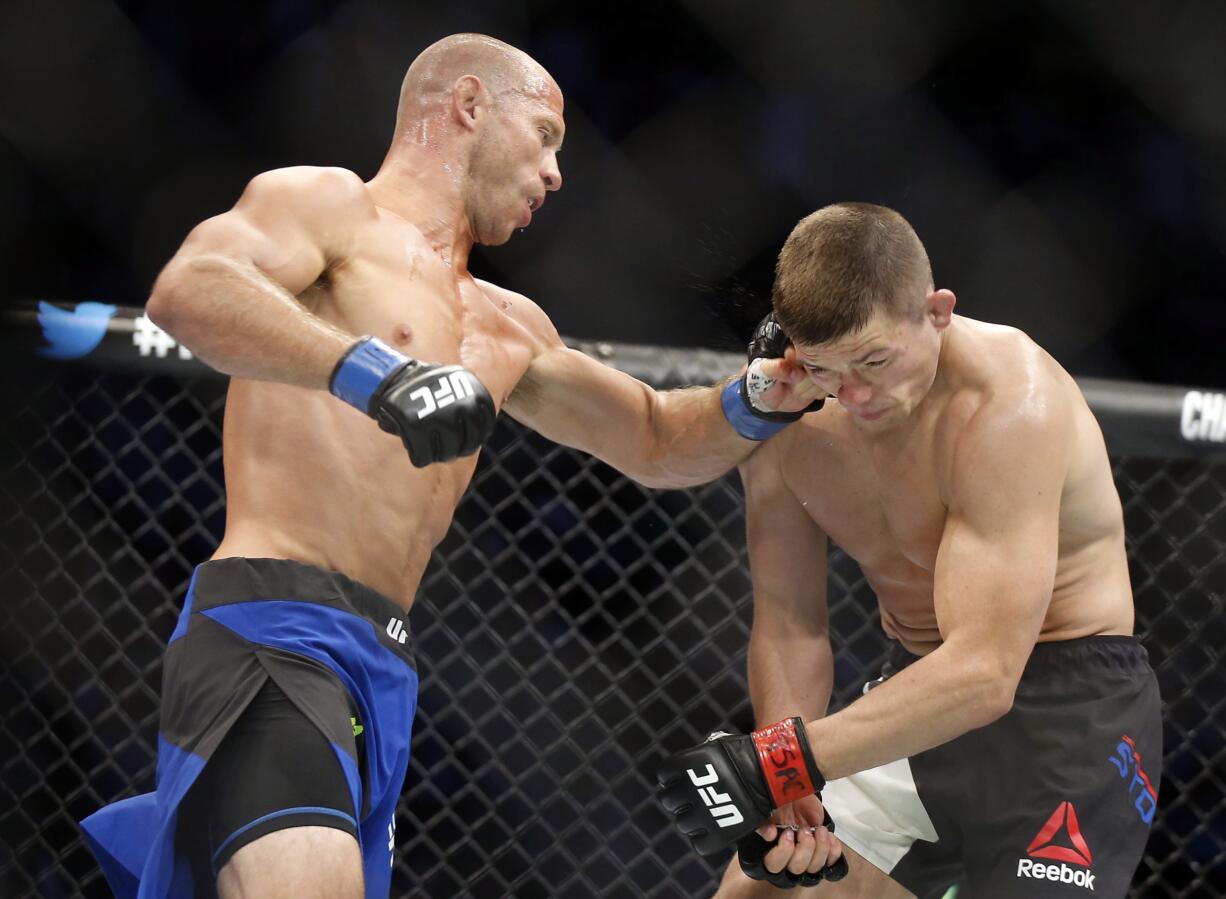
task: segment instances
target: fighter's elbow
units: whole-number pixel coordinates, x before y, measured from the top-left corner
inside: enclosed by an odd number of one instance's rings
[[[218,329],[215,321],[216,311],[211,306],[217,293],[217,285],[234,275],[235,261],[219,254],[200,254],[173,258],[158,276],[145,307],[145,314],[152,322],[202,358],[201,350],[208,351]]]
[[[986,660],[977,666],[972,676],[975,687],[973,691],[974,696],[970,704],[978,726],[986,726],[1005,716],[1013,709],[1018,683],[1018,678],[1008,667],[1003,665],[997,660]]]
[[[669,471],[667,467],[654,463],[649,460],[641,460],[636,464],[629,464],[622,468],[622,473],[639,485],[646,488],[656,490],[683,489],[693,484],[674,472]]]
[[[199,269],[210,266],[209,261],[193,257],[172,259],[158,276],[145,307],[146,316],[156,325],[177,338],[181,337],[181,330],[190,327],[193,320],[199,317],[199,280],[202,273]]]
[[[721,470],[701,460],[689,459],[682,455],[667,452],[646,454],[639,464],[634,466],[632,471],[626,471],[627,476],[641,485],[651,489],[674,490],[701,486],[717,479],[730,470],[730,466]]]
[[[990,724],[1003,717],[1012,710],[1016,692],[1016,684],[1002,681],[991,685],[982,705],[984,721],[984,725]]]
[[[145,304],[145,313],[148,319],[156,325],[171,334],[175,333],[176,328],[175,321],[182,308],[182,291],[168,265],[159,276]]]

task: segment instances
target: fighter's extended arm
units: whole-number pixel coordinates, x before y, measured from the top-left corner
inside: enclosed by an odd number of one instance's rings
[[[357,175],[342,169],[301,167],[271,171],[254,177],[233,209],[198,224],[160,274],[146,306],[147,315],[209,365],[232,376],[282,382],[326,390],[333,368],[356,338],[310,312],[295,296],[310,287],[347,249],[346,243],[356,226],[375,219],[376,211]]]
[[[514,418],[552,440],[594,455],[638,482],[650,487],[677,488],[705,483],[719,477],[751,453],[759,441],[741,436],[729,421],[727,398],[721,396],[726,385],[658,391],[634,378],[565,346],[545,314],[523,297],[517,297],[517,317],[536,341],[534,359],[504,408]],[[807,381],[797,385],[781,385],[774,399],[778,409],[802,409],[818,396],[816,386]],[[734,414],[741,419],[741,430],[752,429],[763,416],[733,404]],[[767,423],[758,439],[782,424]]]
[[[1069,414],[1059,397],[1028,396],[1007,412],[998,411],[1010,399],[991,402],[972,417],[952,457],[947,518],[934,572],[936,614],[944,643],[835,715],[808,723],[807,730],[817,763],[826,778],[836,778],[919,753],[993,721],[1010,710],[1021,673],[1035,645],[1052,595],[1057,560],[1060,502],[1070,443]]]
[[[334,264],[347,258],[353,236],[377,221],[377,211],[358,176],[345,170],[301,167],[267,172],[253,179],[234,208],[197,226],[159,276],[146,308],[147,314],[209,365],[231,376],[280,382],[307,388],[326,389],[376,420],[383,429],[400,437],[414,465],[420,467],[474,453],[493,430],[497,411],[487,390],[473,374],[457,365],[439,365],[412,359],[371,337],[358,338],[314,314],[297,298]]]

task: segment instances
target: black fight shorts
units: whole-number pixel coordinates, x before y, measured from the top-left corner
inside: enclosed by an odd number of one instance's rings
[[[1143,852],[1156,809],[1162,758],[1162,729],[1158,685],[1144,649],[1133,636],[1095,636],[1063,642],[1038,644],[1027,664],[1011,711],[991,724],[918,755],[828,783],[822,794],[844,843],[921,899],[939,899],[955,883],[965,899],[1124,897]],[[917,660],[896,644],[884,676]]]

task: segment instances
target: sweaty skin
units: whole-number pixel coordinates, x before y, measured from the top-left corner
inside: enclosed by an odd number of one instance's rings
[[[223,454],[227,489],[227,524],[214,558],[233,556],[288,558],[343,572],[409,607],[430,553],[446,533],[454,509],[473,474],[477,455],[422,469],[413,468],[398,437],[382,432],[371,419],[322,390],[275,382],[234,378],[225,410]],[[501,408],[535,353],[533,337],[516,317],[516,305],[495,288],[454,272],[411,223],[357,195],[348,216],[331,222],[343,235],[349,251],[297,297],[310,312],[352,335],[373,334],[404,354],[434,362],[463,364],[476,374]]]
[[[368,183],[344,169],[299,167],[255,176],[233,209],[197,225],[159,277],[146,307],[148,316],[208,364],[231,377],[223,434],[227,508],[226,532],[213,557],[286,558],[341,572],[410,608],[431,551],[443,537],[478,461],[476,456],[415,469],[400,439],[328,392],[332,372],[360,335],[373,335],[402,353],[426,362],[463,365],[483,383],[499,408],[550,439],[593,454],[645,485],[678,487],[713,480],[746,456],[757,444],[738,435],[723,417],[718,387],[660,393],[565,346],[544,312],[524,297],[472,278],[467,269],[472,244],[499,245],[523,228],[562,181],[557,157],[565,132],[561,90],[539,63],[509,45],[482,35],[455,35],[432,44],[413,61],[403,82],[392,144],[380,170]],[[239,849],[217,876],[222,899],[244,896],[359,897],[362,889],[362,859],[354,838],[336,829],[307,825],[268,832]],[[818,390],[803,384],[771,408],[803,410]]]
[[[920,331],[878,315],[863,332],[833,348],[797,348],[794,359],[839,399],[771,440],[741,466],[746,489],[748,536],[755,596],[755,617],[749,652],[750,687],[759,726],[790,715],[802,715],[817,764],[827,779],[842,777],[938,746],[1005,713],[1034,643],[1102,634],[1132,634],[1134,617],[1121,507],[1100,429],[1073,379],[1025,333],[952,315],[953,294],[929,296],[930,311]],[[833,658],[827,629],[826,562],[827,538],[857,561],[878,600],[884,630],[922,658],[834,715],[825,717],[833,683]],[[838,854],[837,842],[819,829],[816,836],[790,834],[766,859],[770,869],[813,870]],[[821,886],[819,895],[888,897],[910,894],[851,852],[850,875],[843,883]],[[811,797],[777,811],[779,822],[812,825],[822,821],[821,804]],[[768,895],[731,865],[719,896]],[[935,333],[940,339],[935,369],[926,373],[919,346]],[[825,368],[830,359],[841,365],[842,378]],[[869,369],[873,359],[888,359],[889,368]],[[769,824],[761,832],[772,840],[777,831]]]
[[[409,607],[432,549],[441,541],[476,465],[477,456],[414,469],[398,437],[382,432],[373,420],[325,392],[331,367],[357,335],[373,334],[404,354],[434,362],[462,364],[476,374],[502,409],[549,437],[589,451],[648,485],[681,486],[716,478],[748,453],[755,444],[736,435],[723,419],[716,389],[656,393],[641,383],[565,347],[542,310],[526,298],[474,278],[430,244],[418,227],[376,202],[378,183],[368,186],[345,170],[304,168],[271,172],[256,179],[236,208],[248,220],[279,220],[296,203],[294,227],[306,230],[312,243],[340,247],[321,268],[265,265],[260,272],[284,286],[315,319],[338,330],[335,338],[321,327],[317,339],[297,349],[305,356],[326,347],[316,374],[300,384],[237,376],[252,362],[235,362],[225,411],[223,449],[228,502],[225,535],[213,558],[233,556],[289,558],[345,573]],[[227,340],[241,344],[239,355],[249,354],[250,331],[235,330],[187,343],[209,362]],[[226,241],[206,229],[180,251],[201,271],[211,264],[198,242]]]
[[[1029,403],[1046,407],[1032,414],[1051,419],[1041,426],[1059,432],[1048,441],[997,448],[1020,456],[1045,455],[1060,466],[1056,477],[1033,483],[1035,492],[1058,487],[1058,529],[1050,601],[1043,615],[1036,642],[1071,639],[1094,634],[1132,634],[1133,606],[1125,553],[1122,513],[1099,427],[1074,381],[1051,357],[1019,331],[956,316],[946,339],[934,388],[903,426],[879,435],[864,432],[845,408],[832,402],[827,413],[808,417],[770,442],[747,466],[754,470],[774,464],[784,484],[821,532],[856,560],[879,602],[884,630],[914,654],[924,655],[939,647],[943,640],[935,595],[938,558],[947,526],[950,500],[966,467],[993,465],[962,440],[969,432],[1009,428]],[[1023,459],[1011,477],[1024,490],[1027,461]],[[990,609],[990,595],[979,602]]]
[[[373,335],[406,355],[430,362],[463,364],[481,380],[499,408],[552,440],[589,452],[647,486],[678,487],[711,481],[740,461],[757,445],[735,433],[722,414],[718,387],[660,392],[566,347],[546,315],[531,300],[470,276],[466,264],[473,243],[503,244],[562,183],[556,156],[564,135],[562,92],[539,64],[506,46],[481,38],[452,41],[446,55],[427,50],[406,76],[396,137],[380,172],[367,184],[344,169],[300,167],[267,172],[254,178],[234,208],[197,226],[160,276],[146,308],[150,317],[207,363],[232,377],[224,419],[224,462],[228,504],[225,534],[214,556],[289,558],[347,574],[409,608],[432,549],[441,541],[477,463],[476,455],[416,470],[397,437],[326,391],[335,365],[359,335]],[[801,385],[775,408],[803,409],[819,388]],[[471,65],[498,72],[498,92],[467,72]],[[484,59],[493,51],[500,70]]]

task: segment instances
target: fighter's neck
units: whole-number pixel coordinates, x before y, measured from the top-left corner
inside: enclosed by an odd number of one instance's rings
[[[474,242],[472,225],[466,214],[459,186],[458,173],[452,171],[447,164],[434,158],[411,159],[399,155],[388,157],[379,171],[366,185],[377,207],[403,219],[417,228],[429,244],[452,269],[459,273],[466,273],[469,256]]]
[[[944,405],[965,379],[965,363],[962,352],[962,346],[967,339],[965,322],[961,316],[953,315],[950,326],[940,333],[940,347],[932,384],[926,394],[921,404],[926,408],[932,408]]]

